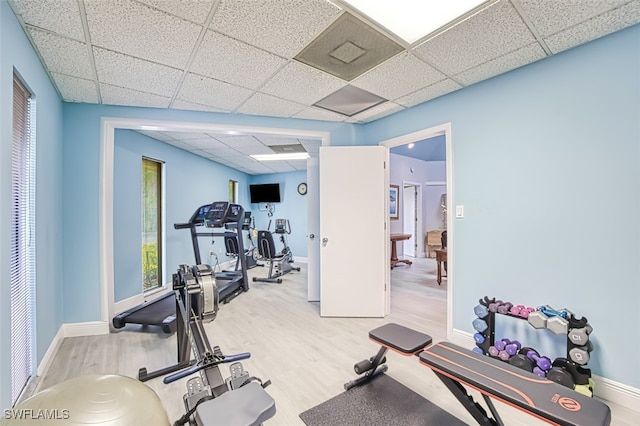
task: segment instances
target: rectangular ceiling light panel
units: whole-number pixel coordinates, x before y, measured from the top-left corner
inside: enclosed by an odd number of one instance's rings
[[[409,43],[413,43],[461,16],[485,2],[485,0],[405,0],[383,1],[359,0],[343,0],[368,17]]]

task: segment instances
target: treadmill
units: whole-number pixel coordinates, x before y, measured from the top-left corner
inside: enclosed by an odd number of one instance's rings
[[[114,328],[118,329],[122,328],[127,324],[155,325],[161,327],[163,332],[170,334],[176,331],[176,301],[174,292],[169,292],[164,295],[154,300],[145,302],[135,307],[121,313],[115,316],[112,321]]]
[[[200,206],[192,215],[189,222],[174,224],[174,229],[189,229],[191,236],[196,265],[201,265],[202,262],[198,240],[201,237],[217,237],[234,239],[240,253],[245,253],[242,235],[244,210],[242,206],[224,201],[218,201],[206,205]],[[240,266],[238,270],[214,273],[220,302],[227,303],[241,293],[249,290],[249,282],[247,276],[247,265],[246,256],[239,255]]]

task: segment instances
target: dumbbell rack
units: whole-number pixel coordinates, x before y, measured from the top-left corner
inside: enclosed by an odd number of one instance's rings
[[[560,376],[568,380],[554,380],[559,383],[572,388],[588,396],[592,396],[594,384],[591,378],[591,370],[584,367],[588,361],[588,357],[579,364],[572,359],[572,351],[579,350],[587,351],[587,355],[594,349],[586,334],[582,339],[586,341],[579,344],[573,343],[577,336],[573,335],[572,341],[572,332],[587,327],[591,329],[585,317],[578,319],[571,313],[567,319],[567,330],[566,335],[567,339],[566,358],[557,357],[552,363],[553,367],[564,370]],[[527,321],[528,314],[535,311],[531,307],[525,316],[514,315],[508,310],[503,309],[499,312],[489,309],[490,305],[504,303],[496,299],[485,296],[473,310],[479,316],[474,322],[474,327],[478,333],[482,335],[484,341],[480,342],[476,338],[476,345],[478,349],[474,350],[496,359],[502,359],[497,356],[492,356],[489,352],[490,348],[496,344],[495,329],[496,314],[510,317]],[[480,332],[476,327],[476,322],[480,320],[486,322],[486,328]],[[509,302],[507,306],[514,306]],[[478,309],[482,305],[485,309]]]

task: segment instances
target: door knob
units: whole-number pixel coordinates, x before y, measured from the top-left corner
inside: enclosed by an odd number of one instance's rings
[[[310,234],[309,237],[309,239],[313,240],[315,237],[315,235],[314,234]]]
[[[322,240],[322,245],[325,246],[326,246],[328,242],[328,238],[326,237],[325,236]]]

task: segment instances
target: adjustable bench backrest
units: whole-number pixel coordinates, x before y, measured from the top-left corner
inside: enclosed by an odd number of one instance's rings
[[[547,422],[562,425],[609,425],[611,421],[610,408],[599,400],[585,396],[566,387],[501,361],[471,351],[448,342],[440,342],[430,347],[419,355],[421,363],[430,368],[443,380],[449,379],[474,388],[486,396],[497,399]]]

